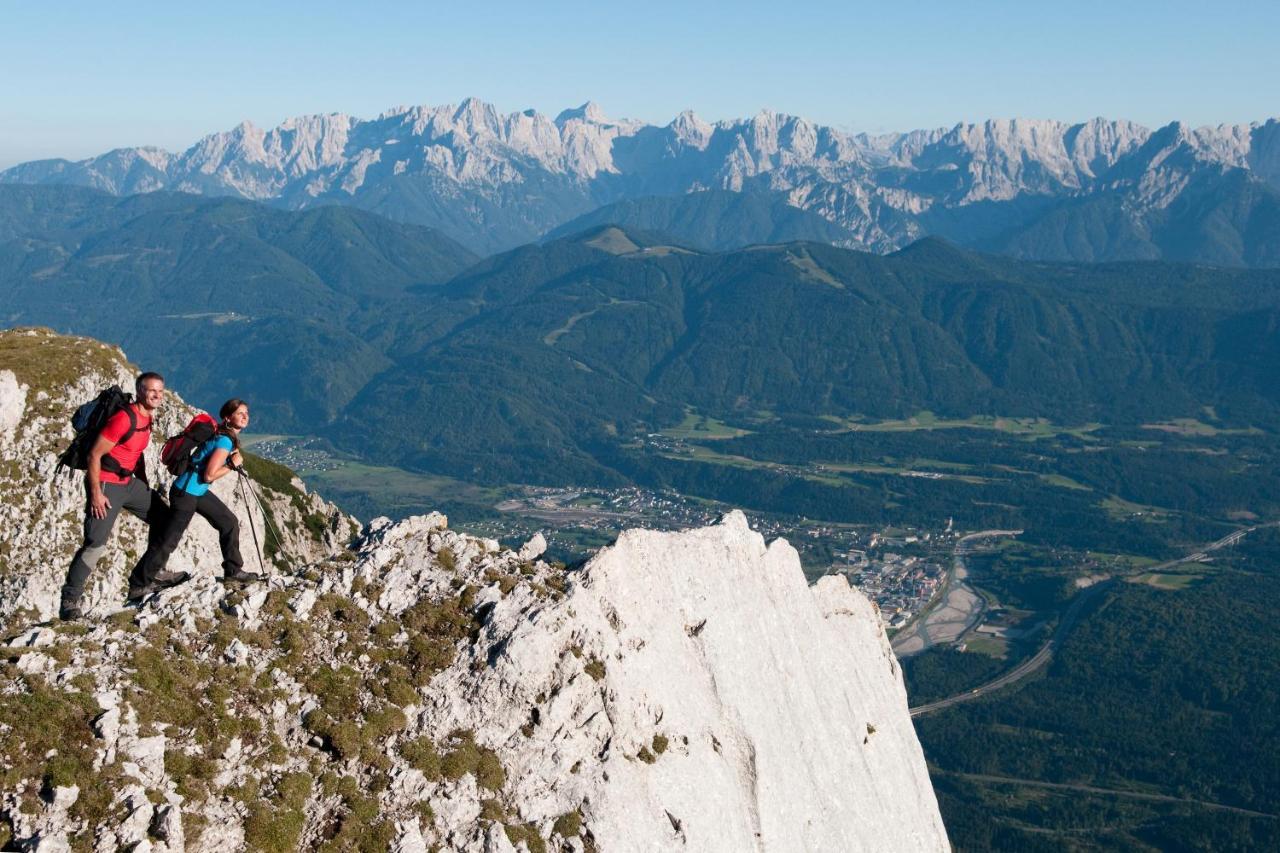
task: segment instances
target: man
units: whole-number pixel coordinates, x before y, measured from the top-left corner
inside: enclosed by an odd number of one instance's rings
[[[164,402],[164,379],[159,373],[146,372],[136,378],[135,401],[109,418],[88,454],[86,474],[86,509],[83,544],[73,557],[61,595],[60,618],[66,620],[82,617],[81,600],[87,578],[102,557],[119,511],[124,508],[150,525],[148,549],[133,569],[129,581],[128,601],[139,601],[152,592],[189,580],[188,572],[150,572],[151,556],[164,530],[164,518],[167,508],[159,494],[152,491],[146,481],[143,454],[150,441],[153,415]]]

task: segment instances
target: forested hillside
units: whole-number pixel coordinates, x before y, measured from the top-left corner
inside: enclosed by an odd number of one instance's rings
[[[119,342],[188,387],[205,407],[234,394],[254,400],[260,429],[327,436],[344,449],[369,459],[489,481],[617,482],[628,479],[617,454],[643,435],[679,422],[689,409],[742,426],[801,416],[828,430],[846,429],[851,419],[903,418],[927,409],[943,417],[1041,417],[1062,424],[1132,424],[1195,416],[1209,406],[1222,427],[1280,424],[1280,272],[1150,263],[1092,265],[1032,263],[971,253],[931,238],[887,257],[810,242],[754,246],[719,254],[677,246],[660,233],[607,226],[480,260],[435,232],[337,206],[290,213],[246,202],[161,193],[121,199],[84,189],[0,186],[0,278],[6,323],[43,324]]]

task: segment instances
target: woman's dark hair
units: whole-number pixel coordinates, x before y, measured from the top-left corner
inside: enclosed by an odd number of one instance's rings
[[[239,398],[231,398],[224,403],[219,410],[219,414],[221,421],[218,432],[231,438],[234,449],[238,451],[240,448],[239,436],[227,428],[227,420],[242,406],[247,407],[247,403],[243,400]]]

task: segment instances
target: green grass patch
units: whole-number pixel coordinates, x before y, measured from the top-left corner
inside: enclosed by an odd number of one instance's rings
[[[1068,489],[1083,491],[1092,491],[1091,487],[1063,475],[1055,473],[1038,475],[1040,480],[1050,485]]]
[[[452,733],[448,740],[451,749],[442,756],[441,771],[444,777],[451,780],[457,780],[468,774],[474,776],[479,787],[494,792],[499,792],[505,784],[505,770],[495,752],[476,743],[472,731],[460,730]]]
[[[931,479],[957,481],[973,484],[983,484],[992,482],[991,478],[968,474],[925,470],[909,465],[897,465],[857,463],[820,463],[824,468],[845,473],[858,473],[880,475],[913,477],[926,480]],[[966,469],[972,466],[958,466]],[[841,481],[841,485],[847,484]]]
[[[1170,511],[1159,507],[1132,502],[1115,495],[1111,495],[1098,504],[1114,519],[1121,520],[1136,516],[1152,522],[1162,522],[1168,519],[1171,514]]]
[[[1159,560],[1149,556],[1089,551],[1089,556],[1095,559],[1106,568],[1116,570],[1123,570],[1133,571],[1157,564]]]
[[[1203,578],[1203,574],[1176,574],[1147,572],[1127,579],[1131,583],[1143,584],[1160,589],[1175,591],[1187,589]]]
[[[1008,658],[1009,648],[1009,641],[1003,638],[975,634],[971,634],[965,641],[965,647],[967,652],[984,655],[991,658],[1002,660]]]
[[[92,339],[59,335],[47,328],[18,328],[0,331],[0,370],[11,370],[21,383],[29,385],[32,389],[28,396],[28,409],[39,415],[49,417],[66,415],[86,400],[63,400],[57,392],[75,383],[83,376],[90,373],[113,375],[123,363],[131,369],[136,369],[124,362],[117,350]],[[43,401],[37,400],[37,391],[50,391],[50,396]],[[126,384],[125,391],[131,393],[134,389]]]
[[[1142,424],[1143,429],[1163,432],[1185,437],[1212,437],[1222,435],[1262,435],[1263,431],[1255,427],[1236,429],[1225,429],[1219,428],[1194,418],[1177,418],[1166,421]]]
[[[923,410],[908,418],[895,420],[868,420],[858,416],[843,419],[844,428],[851,431],[886,432],[901,432],[965,428],[995,430],[1010,435],[1032,438],[1048,438],[1061,435],[1069,435],[1081,438],[1092,438],[1090,434],[1102,428],[1103,424],[1094,422],[1073,426],[1057,425],[1044,418],[1023,418],[1002,416],[976,415],[965,418],[940,418],[931,411]]]
[[[809,481],[837,487],[850,486],[850,482],[842,477],[817,473],[794,466],[787,466],[777,463],[752,459],[744,456],[721,453],[700,445],[690,445],[684,452],[658,454],[665,458],[682,462],[699,462],[751,470],[769,470],[786,473]]]
[[[394,507],[419,507],[425,504],[435,504],[447,500],[490,506],[502,500],[506,493],[502,489],[478,486],[445,476],[411,472],[396,467],[370,465],[350,460],[333,460],[333,467],[313,471],[304,469],[300,472],[310,487],[324,494],[356,493],[376,498],[379,506]]]

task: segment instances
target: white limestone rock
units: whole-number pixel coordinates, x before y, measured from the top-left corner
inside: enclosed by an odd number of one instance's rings
[[[520,558],[524,560],[534,560],[541,556],[547,550],[547,543],[545,538],[541,532],[537,532],[520,548],[519,553]]]
[[[1128,121],[1097,118],[1077,124],[1019,117],[881,135],[853,134],[767,109],[752,117],[708,123],[686,110],[664,127],[608,117],[594,102],[561,112],[554,120],[531,110],[502,115],[491,105],[471,97],[457,105],[396,107],[368,121],[340,114],[295,117],[268,131],[247,122],[200,140],[179,155],[146,148],[117,150],[78,162],[38,161],[0,171],[0,182],[85,184],[119,194],[172,190],[276,201],[294,207],[370,198],[425,176],[437,190],[429,209],[444,205],[479,236],[489,227],[476,198],[497,205],[513,203],[506,189],[545,180],[587,212],[605,197],[611,200],[715,188],[744,191],[751,184],[784,192],[797,204],[850,230],[861,247],[887,252],[924,235],[917,215],[936,207],[952,209],[984,203],[1041,198],[1063,199],[1117,192],[1140,208],[1161,209],[1180,196],[1191,176],[1241,169],[1272,187],[1280,187],[1280,125],[1275,121],[1193,128],[1176,123],[1154,131]],[[533,206],[526,210],[530,239],[562,223]],[[0,401],[8,393],[0,380]]]

